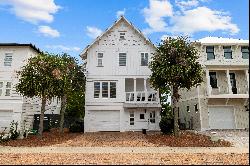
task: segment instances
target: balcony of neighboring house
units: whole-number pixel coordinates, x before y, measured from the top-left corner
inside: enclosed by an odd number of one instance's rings
[[[125,91],[126,95],[125,101],[125,105],[138,104],[140,104],[142,107],[146,105],[151,106],[149,105],[155,106],[155,104],[159,104],[160,103],[159,98],[159,93],[150,86],[148,78],[125,78]]]
[[[249,70],[247,69],[207,69],[206,72],[206,78],[208,83],[207,86],[207,94],[208,98],[249,98]]]

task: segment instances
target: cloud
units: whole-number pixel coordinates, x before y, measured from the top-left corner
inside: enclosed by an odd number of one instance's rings
[[[87,34],[88,36],[94,39],[95,38],[101,35],[102,31],[103,30],[99,29],[96,27],[91,26],[87,26],[86,28]]]
[[[210,32],[218,30],[228,31],[232,34],[235,34],[239,32],[239,29],[235,23],[234,25],[231,21],[231,17],[226,13],[210,9],[206,7],[197,7],[197,8],[189,10],[184,11],[184,14],[175,16],[172,18],[173,24],[171,28],[172,32],[178,32],[186,34],[192,34],[196,32],[203,31],[208,31]]]
[[[50,37],[55,38],[60,36],[60,33],[55,29],[50,28],[52,27],[46,26],[39,26],[38,28],[38,32],[47,37]]]
[[[54,17],[53,14],[55,14],[61,7],[55,4],[54,0],[2,0],[1,4],[10,6],[10,8],[11,12],[15,14],[18,17],[25,21],[27,21],[35,24],[42,21],[45,22],[49,23],[53,21]]]
[[[185,1],[181,0],[183,1],[179,0],[175,0],[176,5],[182,10],[183,10],[193,7],[197,7],[199,5],[199,1],[197,0],[191,0]]]
[[[46,45],[46,48],[55,49],[55,50],[70,51],[80,51],[80,48],[78,47],[69,47],[62,45]]]
[[[149,3],[149,7],[143,9],[143,14],[145,18],[146,23],[148,23],[150,28],[144,30],[144,33],[148,33],[157,32],[166,31],[167,25],[168,24],[164,21],[164,17],[168,17],[173,15],[173,11],[172,6],[168,0],[150,0]]]
[[[180,8],[173,8],[171,3],[167,0],[149,0],[149,7],[143,8],[143,13],[145,20],[149,27],[142,31],[146,34],[157,32],[166,32],[172,36],[181,35],[188,35],[190,36],[197,32],[206,31],[211,32],[220,30],[227,33],[229,32],[232,36],[240,31],[240,30],[236,24],[232,23],[232,19],[229,12],[223,12],[218,10],[214,10],[209,8],[205,6],[200,5],[207,2],[211,0],[175,0],[175,6]]]
[[[126,11],[125,7],[123,10],[120,10],[116,12],[116,17],[118,18],[123,15],[124,16]]]

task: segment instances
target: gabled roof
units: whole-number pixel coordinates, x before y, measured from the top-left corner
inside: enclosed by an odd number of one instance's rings
[[[138,29],[130,22],[122,15],[123,16],[119,16],[121,17],[113,23],[115,24],[113,24],[108,28],[99,36],[89,45],[86,46],[84,50],[80,53],[80,57],[84,58],[82,57],[86,56],[88,50],[97,42],[107,33],[115,26],[121,21],[125,21],[127,23],[138,33],[150,44],[155,48],[157,47],[146,37],[145,36],[142,32]]]
[[[41,53],[43,52],[41,51],[39,51],[41,50],[34,45],[30,43],[31,44],[27,44],[13,43],[0,43],[0,46],[20,46],[29,47],[35,50],[36,52]]]

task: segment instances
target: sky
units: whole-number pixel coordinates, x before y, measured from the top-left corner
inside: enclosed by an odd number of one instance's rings
[[[249,0],[0,0],[0,43],[31,43],[35,45],[43,51],[47,51],[53,53],[60,53],[65,52],[77,58],[81,64],[79,55],[82,50],[118,19],[120,15],[124,15],[135,27],[139,29],[156,45],[167,36],[188,35],[192,41],[209,36],[213,36],[240,39],[249,39]]]

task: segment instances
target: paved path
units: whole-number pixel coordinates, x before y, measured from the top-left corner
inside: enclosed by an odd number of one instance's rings
[[[225,147],[0,147],[0,153],[13,153],[17,154],[22,153],[71,153],[89,153],[93,154],[102,153],[100,154],[110,153],[114,154],[121,153],[155,153],[179,153],[177,154],[183,153],[187,154],[204,153],[226,153],[224,154],[235,153],[240,154],[245,153],[249,153],[249,148],[226,147]]]

